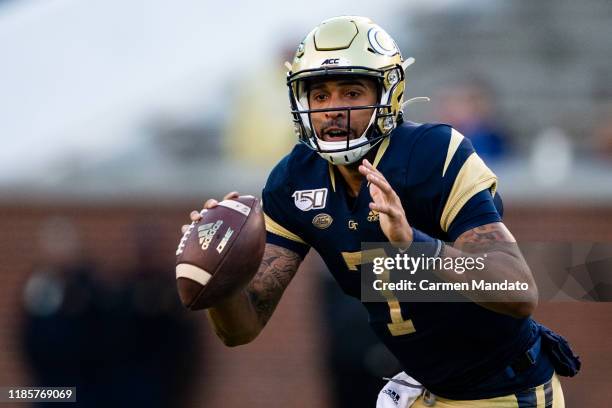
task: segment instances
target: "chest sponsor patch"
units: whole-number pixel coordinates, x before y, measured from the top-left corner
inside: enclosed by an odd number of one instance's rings
[[[324,213],[320,213],[313,218],[312,222],[314,226],[320,229],[325,229],[329,227],[333,221],[333,218],[328,214]]]

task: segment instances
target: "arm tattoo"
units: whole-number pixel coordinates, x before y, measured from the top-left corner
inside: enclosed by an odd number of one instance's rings
[[[260,323],[263,327],[270,318],[278,303],[284,291],[294,276],[301,262],[301,257],[293,251],[275,245],[267,244],[266,250],[261,264],[258,271],[247,287],[247,293],[254,308],[257,314]]]
[[[458,237],[453,246],[461,251],[469,253],[478,253],[498,251],[510,254],[514,256],[519,256],[520,252],[512,234],[502,222],[496,222],[476,227],[465,232]]]
[[[515,242],[514,238],[510,232],[502,222],[496,222],[480,226],[469,230],[463,233],[456,241],[457,244],[471,243],[472,244],[502,242]]]

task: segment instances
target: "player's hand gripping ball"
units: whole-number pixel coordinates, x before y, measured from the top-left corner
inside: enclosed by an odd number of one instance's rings
[[[208,308],[244,287],[256,273],[262,260],[265,244],[265,227],[263,213],[258,199],[252,196],[239,196],[230,193],[224,200],[218,203],[211,199],[200,213],[192,215],[193,222],[185,228],[176,253],[176,276],[179,295],[182,302],[188,309],[195,310]]]

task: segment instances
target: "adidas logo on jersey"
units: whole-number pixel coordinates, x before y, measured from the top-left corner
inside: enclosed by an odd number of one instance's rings
[[[381,392],[384,394],[385,394],[391,398],[393,403],[396,405],[398,405],[400,399],[400,395],[398,393],[391,389],[385,389]]]
[[[379,221],[379,214],[377,211],[371,210],[370,209],[368,216],[367,215],[367,220],[370,222],[374,222]]]

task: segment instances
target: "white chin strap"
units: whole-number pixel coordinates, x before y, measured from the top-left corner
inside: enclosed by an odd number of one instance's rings
[[[348,150],[340,151],[332,153],[328,153],[324,151],[329,151],[346,149],[347,144],[346,141],[325,141],[318,137],[314,131],[315,136],[310,138],[313,139],[316,137],[316,141],[323,152],[317,151],[320,156],[334,165],[345,165],[354,163],[366,155],[366,154],[374,145],[370,143],[365,144],[361,147],[355,148],[353,147],[368,141],[366,134],[374,122],[376,115],[376,111],[375,109],[366,128],[361,137],[349,141]],[[314,144],[314,139],[310,142]]]
[[[365,142],[368,140],[364,134],[360,138],[351,140],[349,142],[349,150],[330,153],[317,151],[319,155],[326,160],[335,165],[343,165],[355,163],[365,155],[373,146],[373,145],[369,143],[357,148],[352,147]],[[316,138],[321,150],[335,150],[346,149],[346,141],[326,141]]]

